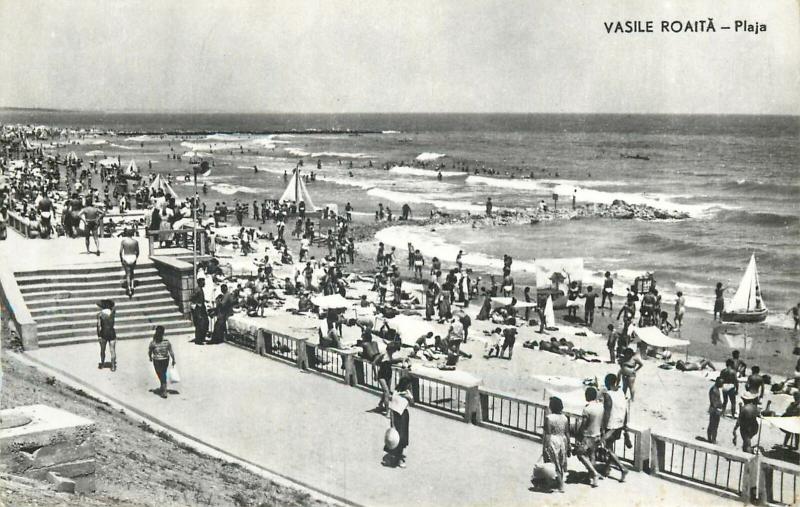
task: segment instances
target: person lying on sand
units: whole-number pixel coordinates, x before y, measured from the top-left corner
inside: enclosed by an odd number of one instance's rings
[[[701,371],[707,368],[717,371],[712,362],[704,358],[701,358],[697,361],[688,361],[678,360],[675,364],[675,368],[680,371]]]

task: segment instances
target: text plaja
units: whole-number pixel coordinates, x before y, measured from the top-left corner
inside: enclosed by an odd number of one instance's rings
[[[727,24],[721,25],[715,24],[713,17],[699,20],[661,20],[660,25],[652,20],[624,20],[604,22],[605,31],[610,34],[651,33],[658,31],[662,33],[714,33],[722,31],[746,32],[756,34],[767,31],[767,25],[756,21],[742,20],[735,20],[733,25]]]

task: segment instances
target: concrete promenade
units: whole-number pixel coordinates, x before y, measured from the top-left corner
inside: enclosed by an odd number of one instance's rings
[[[149,391],[158,386],[155,374],[147,358],[147,340],[130,340],[117,343],[118,371],[98,370],[98,346],[92,343],[43,349],[27,353],[33,359],[72,376],[96,391],[204,442],[274,472],[312,486],[327,493],[364,505],[470,506],[475,505],[718,505],[738,502],[640,473],[631,473],[623,485],[613,478],[602,481],[596,490],[583,483],[567,483],[566,494],[547,494],[528,490],[530,471],[542,452],[540,444],[415,409],[411,410],[411,429],[407,469],[394,469],[381,466],[383,433],[388,425],[386,417],[368,411],[376,405],[377,396],[312,373],[304,373],[292,366],[227,345],[197,346],[181,340],[173,342],[183,382],[174,387],[179,393],[164,400]],[[584,471],[573,457],[570,470]]]
[[[119,264],[119,251],[121,238],[100,238],[100,247],[101,255],[87,254],[84,239],[64,237],[51,239],[27,239],[9,227],[7,240],[0,241],[0,258],[4,269],[11,271],[30,271],[44,269],[53,269],[114,263]],[[147,239],[139,236],[140,253],[139,262],[143,263],[149,260]],[[93,239],[90,244],[91,250],[96,251]]]

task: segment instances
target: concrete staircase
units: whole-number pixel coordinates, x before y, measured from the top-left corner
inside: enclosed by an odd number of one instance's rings
[[[193,327],[190,321],[183,317],[153,263],[138,264],[135,274],[136,286],[135,295],[129,299],[122,287],[123,272],[119,264],[97,264],[88,266],[14,273],[24,301],[37,325],[37,333],[40,347],[97,341],[96,330],[96,315],[99,310],[96,304],[100,299],[112,299],[116,305],[116,330],[118,339],[151,338],[155,325],[164,325],[168,338],[193,336]]]

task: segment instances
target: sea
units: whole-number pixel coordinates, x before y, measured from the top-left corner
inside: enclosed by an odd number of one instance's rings
[[[516,266],[530,266],[538,259],[583,258],[584,284],[599,283],[605,270],[614,274],[618,294],[638,276],[651,272],[669,305],[679,289],[687,296],[689,306],[711,312],[714,284],[722,281],[731,297],[752,254],[756,257],[763,299],[771,311],[768,324],[790,326],[786,311],[800,300],[800,118],[792,116],[570,115],[530,114],[354,114],[332,115],[252,114],[165,114],[23,110],[0,110],[0,122],[84,129],[83,133],[70,135],[70,145],[56,147],[44,140],[45,148],[84,154],[91,151],[136,162],[143,172],[172,173],[179,194],[191,195],[192,183],[182,181],[189,170],[188,156],[176,161],[169,156],[193,151],[208,154],[214,166],[207,178],[209,202],[252,201],[279,197],[285,185],[283,176],[303,161],[303,174],[315,173],[317,180],[307,186],[316,206],[353,204],[359,219],[370,220],[381,203],[398,215],[403,204],[410,204],[413,218],[425,218],[433,209],[454,215],[483,213],[486,199],[491,196],[496,210],[534,208],[543,200],[550,206],[570,207],[574,195],[577,206],[618,200],[688,213],[689,219],[669,221],[618,220],[595,218],[503,226],[478,225],[397,227],[379,232],[379,239],[403,252],[410,241],[424,253],[453,263],[458,250],[466,252],[465,262],[487,270],[501,266],[504,253],[513,256]]]

